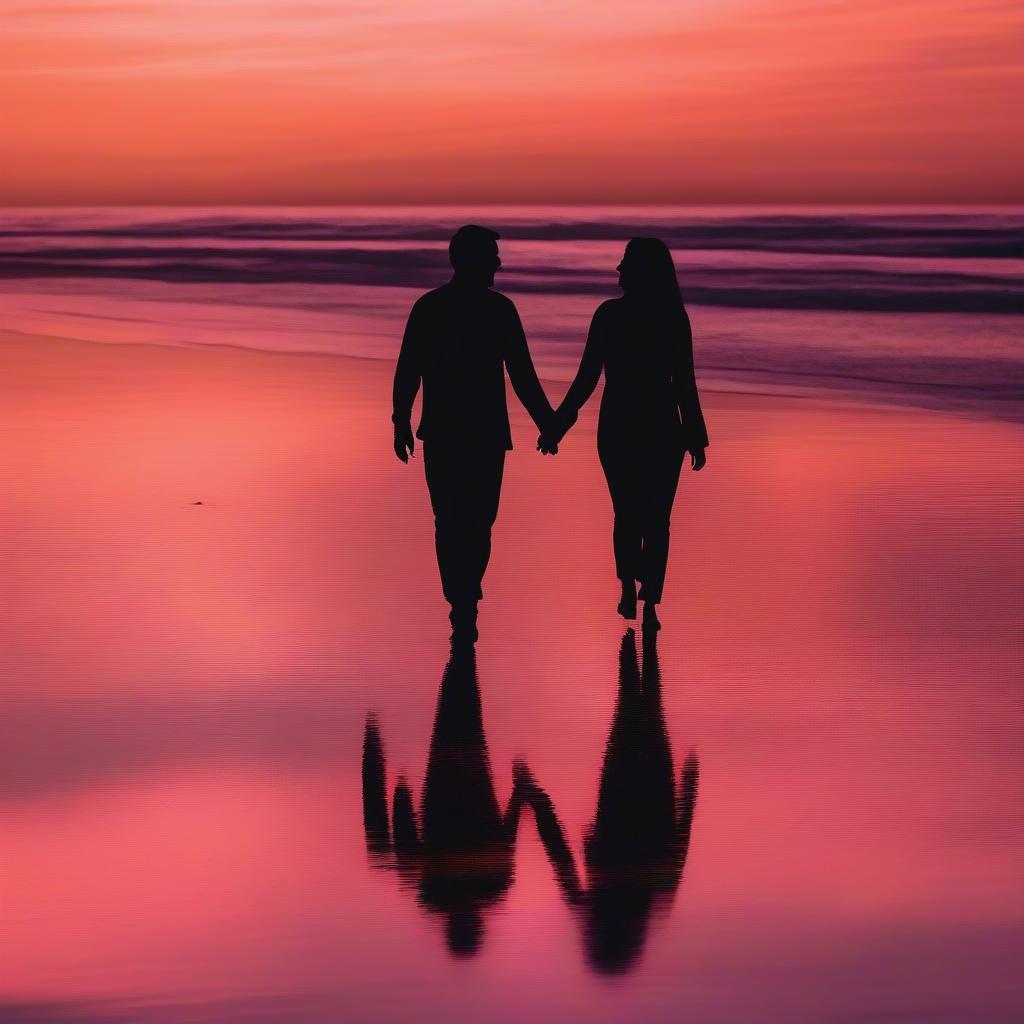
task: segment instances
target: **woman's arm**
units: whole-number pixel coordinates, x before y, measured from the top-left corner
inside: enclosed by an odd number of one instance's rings
[[[566,901],[571,905],[579,904],[586,897],[571,849],[565,837],[564,830],[547,793],[536,783],[525,764],[518,762],[514,769],[516,777],[516,788],[521,794],[522,801],[528,804],[532,810],[540,839],[554,871],[557,883]]]
[[[699,763],[695,753],[691,752],[686,759],[681,774],[681,781],[676,810],[676,834],[678,847],[682,860],[685,860],[689,845],[693,819],[696,805],[699,782]]]
[[[578,372],[564,399],[555,414],[557,429],[555,440],[560,440],[575,422],[580,409],[591,396],[599,380],[603,366],[607,311],[604,303],[594,313]]]
[[[675,353],[673,372],[673,384],[683,427],[686,449],[695,455],[708,446],[709,442],[698,393],[693,359],[692,334],[689,319],[684,310],[683,315],[684,329]]]

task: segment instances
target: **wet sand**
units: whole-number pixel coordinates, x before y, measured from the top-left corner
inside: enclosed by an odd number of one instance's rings
[[[378,715],[392,783],[403,772],[418,800],[448,642],[421,461],[402,467],[389,450],[390,365],[373,360],[85,343],[2,335],[5,610],[2,649],[6,706],[1,794],[0,1010],[19,1020],[404,1020],[424,1013],[453,1020],[878,1020],[1012,1021],[1020,1018],[1022,779],[1022,427],[984,419],[798,397],[708,393],[709,467],[681,479],[659,646],[665,724],[677,770],[692,749],[702,778],[686,866],[671,907],[654,919],[635,964],[612,980],[590,970],[577,916],[561,897],[529,812],[520,824],[515,881],[486,918],[481,951],[466,960],[448,955],[442,928],[395,872],[372,866],[362,831],[360,766],[366,712]],[[543,458],[514,399],[514,438],[482,607],[477,662],[485,737],[499,802],[512,791],[512,759],[523,757],[550,797],[580,862],[615,704],[622,621],[615,614],[609,503],[594,448],[596,396],[557,458]]]

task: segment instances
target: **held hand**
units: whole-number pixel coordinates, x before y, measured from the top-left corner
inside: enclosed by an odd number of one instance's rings
[[[410,423],[395,424],[394,431],[394,450],[397,457],[402,463],[407,463],[409,458],[414,453],[415,442]]]
[[[518,791],[519,795],[528,800],[538,794],[540,790],[529,768],[525,762],[517,759],[513,764],[513,782],[514,790]]]
[[[558,443],[551,434],[542,434],[538,437],[537,444],[537,450],[545,454],[558,455]]]
[[[526,789],[534,783],[528,767],[524,760],[516,759],[513,763],[513,779],[515,788]]]
[[[704,448],[689,449],[691,457],[691,463],[693,471],[700,471],[706,465],[706,456]]]
[[[577,415],[560,410],[553,413],[544,427],[537,443],[537,449],[545,454],[550,454],[554,455],[558,453],[558,446],[568,431],[575,422]]]
[[[545,454],[557,455],[558,449],[558,443],[561,438],[554,415],[548,415],[543,423],[537,424],[542,428],[537,440],[537,450]]]

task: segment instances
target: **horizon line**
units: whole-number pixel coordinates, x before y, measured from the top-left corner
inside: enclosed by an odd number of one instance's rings
[[[259,202],[213,201],[113,202],[0,203],[0,210],[173,209],[193,208],[250,209],[514,209],[522,208],[539,209],[699,209],[722,208],[882,209],[891,207],[925,209],[976,208],[981,209],[1024,210],[1024,199],[1010,201],[968,200],[933,202],[892,200],[815,202],[811,201],[704,201],[682,202],[675,201],[635,202],[606,201],[566,202],[548,200],[531,202],[517,201],[446,202],[436,201],[416,201]]]

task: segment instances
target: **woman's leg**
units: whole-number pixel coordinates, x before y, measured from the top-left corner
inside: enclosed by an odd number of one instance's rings
[[[642,527],[641,508],[637,498],[637,488],[636,459],[627,450],[611,445],[600,445],[599,454],[609,490],[614,512],[613,543],[617,576],[623,585],[624,600],[628,589],[635,591],[635,581],[640,577],[642,541]]]
[[[668,558],[671,514],[684,454],[680,448],[651,451],[640,463],[643,476],[641,483],[642,500],[641,513],[642,550],[641,561],[643,586],[639,597],[653,606],[661,601]]]

